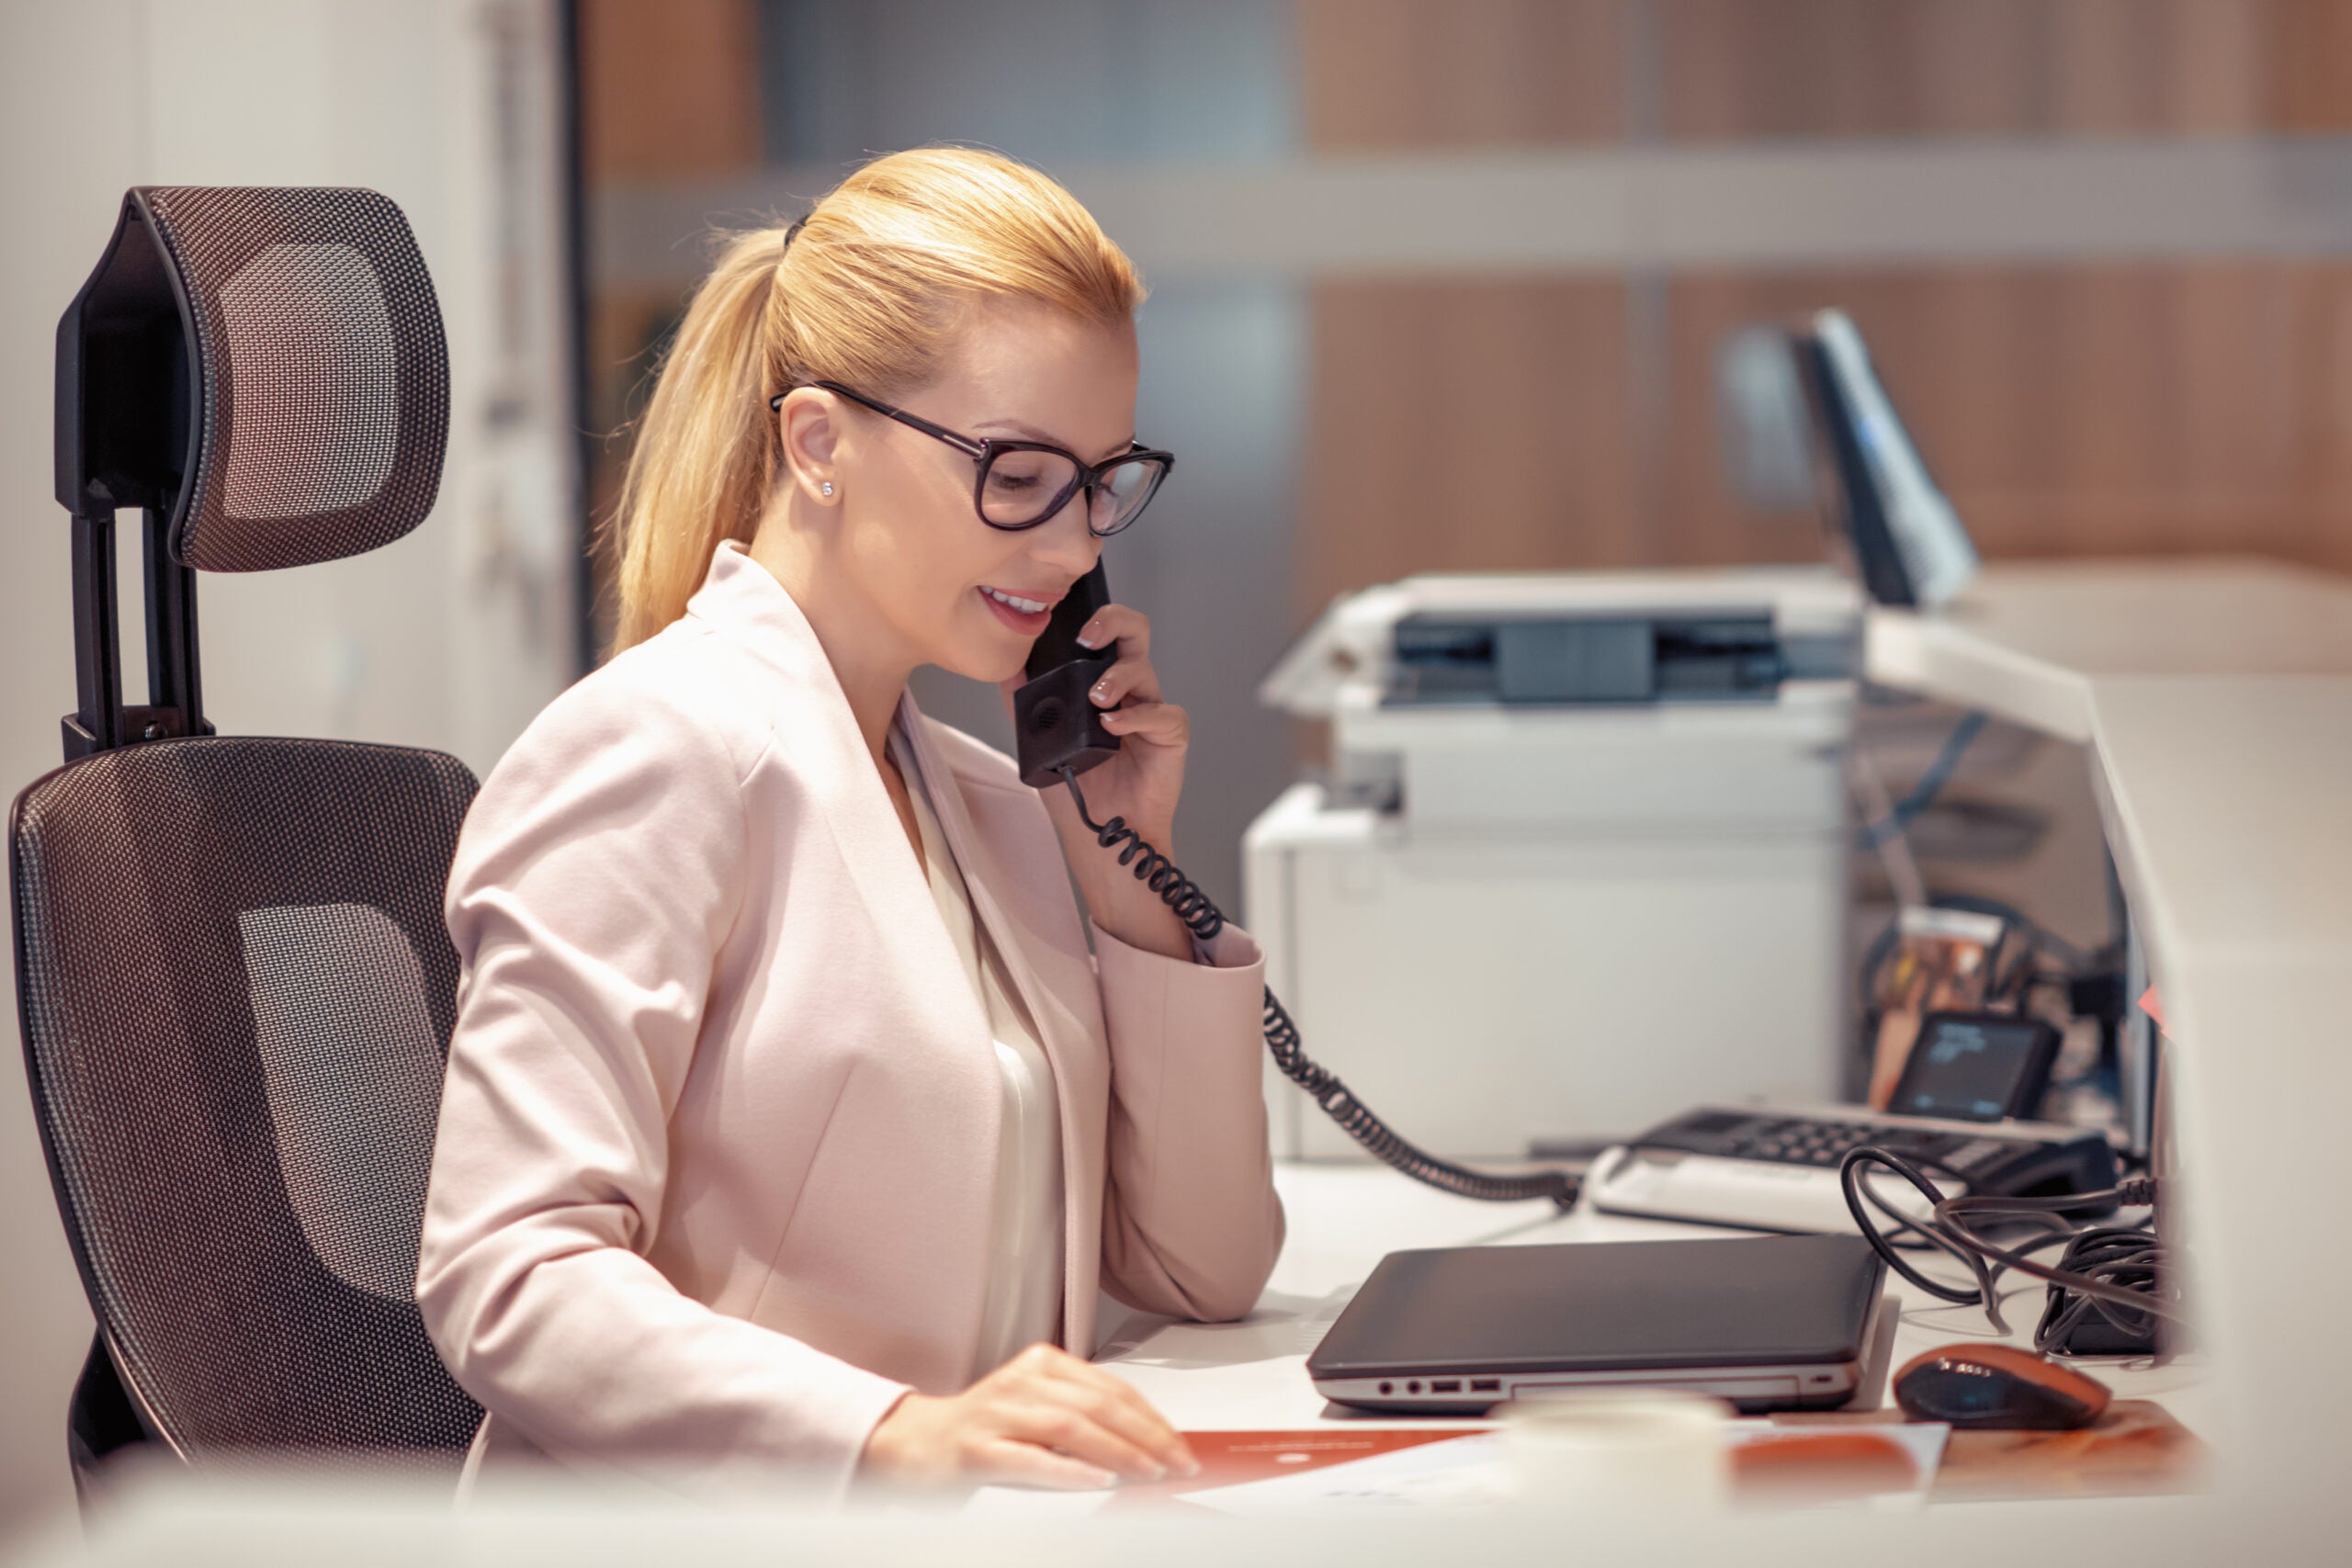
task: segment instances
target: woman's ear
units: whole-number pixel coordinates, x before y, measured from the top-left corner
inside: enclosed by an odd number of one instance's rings
[[[778,414],[780,437],[786,462],[801,491],[814,503],[830,507],[841,500],[842,485],[838,466],[840,424],[831,396],[815,388],[794,389],[785,399]]]

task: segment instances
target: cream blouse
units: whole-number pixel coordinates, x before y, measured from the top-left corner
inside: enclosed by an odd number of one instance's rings
[[[991,1254],[999,1262],[988,1283],[978,1349],[970,1375],[977,1380],[1037,1340],[1059,1342],[1065,1263],[1063,1160],[1052,1069],[984,927],[974,917],[967,890],[945,842],[912,751],[894,717],[887,740],[913,805],[932,893],[991,1028],[1001,1079],[1000,1155],[990,1213]]]

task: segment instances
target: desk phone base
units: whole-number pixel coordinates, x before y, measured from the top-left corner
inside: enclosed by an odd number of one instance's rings
[[[2058,1195],[2111,1188],[2117,1180],[2116,1157],[2105,1135],[2092,1129],[2023,1122],[1973,1122],[1879,1112],[1858,1107],[1708,1106],[1689,1112],[1602,1153],[1592,1166],[1584,1192],[1598,1210],[1629,1216],[1679,1220],[1788,1233],[1846,1233],[1854,1228],[1840,1186],[1838,1164],[1846,1150],[1866,1144],[1886,1148],[1922,1168],[1947,1194]],[[1926,1218],[1928,1203],[1903,1183],[1884,1180],[1873,1186],[1894,1207],[1916,1218]]]

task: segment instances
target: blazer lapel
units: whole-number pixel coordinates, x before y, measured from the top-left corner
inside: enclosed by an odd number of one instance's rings
[[[818,784],[846,867],[884,939],[901,951],[914,974],[961,976],[962,964],[891,798],[871,758],[837,674],[807,617],[782,584],[730,539],[718,547],[704,588],[690,606],[695,613],[748,638],[787,682],[803,714],[822,727],[821,744],[800,746],[799,769]],[[947,1009],[959,1033],[993,1066],[987,1018],[979,1000],[961,980],[925,988],[928,998]]]

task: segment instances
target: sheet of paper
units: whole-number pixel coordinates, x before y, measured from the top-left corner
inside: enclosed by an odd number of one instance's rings
[[[1234,1515],[1264,1517],[1333,1508],[1416,1510],[1474,1508],[1506,1504],[1518,1496],[1501,1434],[1489,1430],[1420,1444],[1295,1473],[1179,1494],[1184,1502]],[[1849,1426],[1783,1425],[1756,1420],[1732,1422],[1726,1428],[1737,1499],[1781,1506],[1849,1503],[1875,1497],[1923,1495],[1933,1481],[1950,1429],[1942,1425],[1892,1423]]]
[[[1173,1498],[1267,1478],[1286,1477],[1488,1429],[1487,1423],[1454,1422],[1441,1426],[1407,1427],[1343,1422],[1306,1430],[1191,1429],[1183,1435],[1203,1470],[1194,1476],[1156,1483],[1128,1483],[1113,1490],[1060,1494],[1012,1487],[982,1487],[967,1502],[966,1514],[983,1517],[1064,1517],[1089,1514],[1109,1506],[1124,1511],[1166,1506]]]
[[[1261,1517],[1333,1507],[1427,1509],[1484,1506],[1508,1501],[1512,1495],[1498,1433],[1488,1430],[1400,1449],[1331,1466],[1182,1495],[1185,1502],[1239,1516]]]

